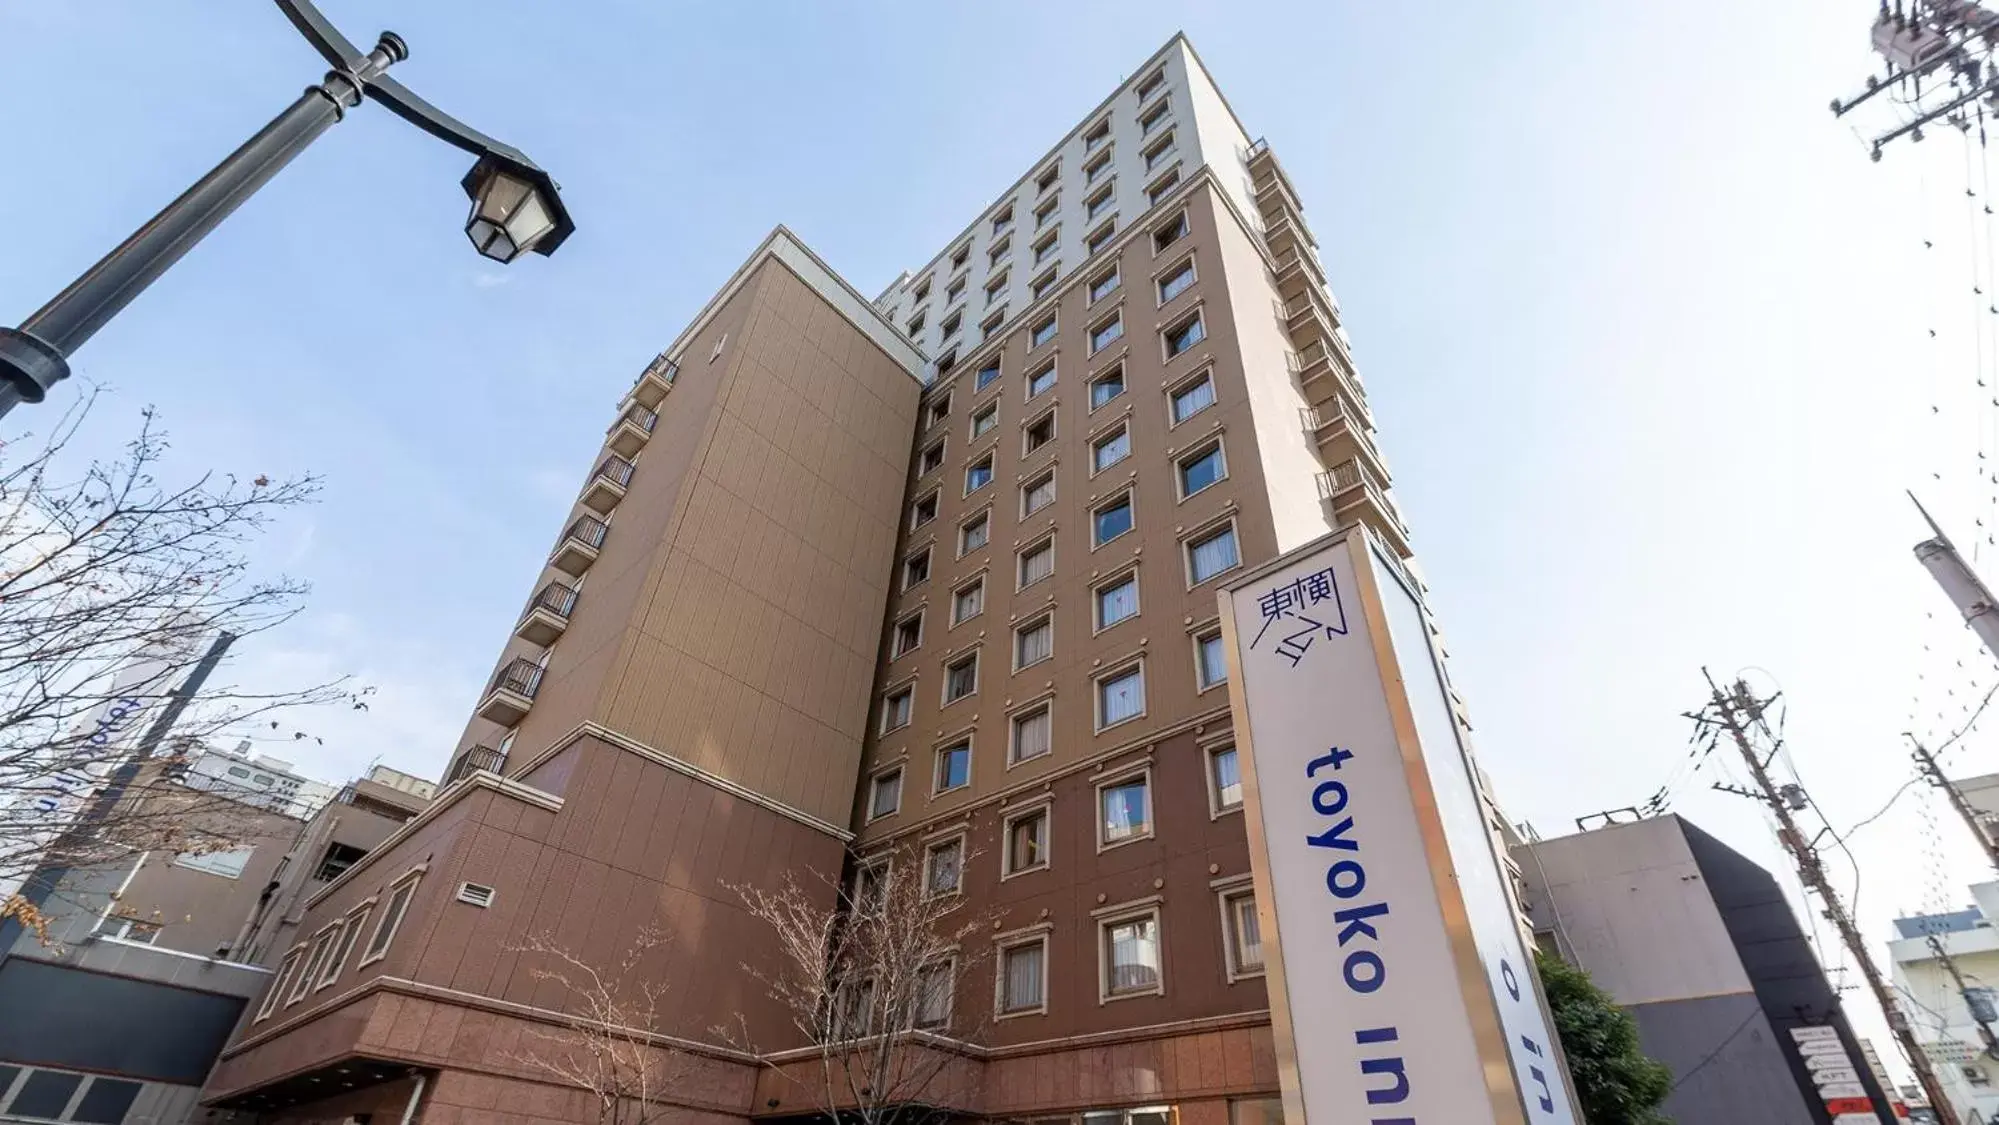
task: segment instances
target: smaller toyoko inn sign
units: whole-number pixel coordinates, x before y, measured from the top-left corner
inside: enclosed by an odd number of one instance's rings
[[[1580,1125],[1513,909],[1482,801],[1420,605],[1401,574],[1357,528],[1307,545],[1239,579],[1220,595],[1229,651],[1235,729],[1245,768],[1247,816],[1288,1125]]]

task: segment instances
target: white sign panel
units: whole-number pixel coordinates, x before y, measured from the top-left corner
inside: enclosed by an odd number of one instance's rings
[[[1417,605],[1395,580],[1376,570],[1367,576],[1384,598],[1383,620],[1370,620],[1347,542],[1335,541],[1243,581],[1226,593],[1233,623],[1237,728],[1250,758],[1252,838],[1262,842],[1259,891],[1274,922],[1273,1002],[1291,1046],[1287,1075],[1310,1125],[1479,1125],[1485,1123],[1576,1124],[1503,881],[1504,877]],[[1408,693],[1386,680],[1376,657],[1376,641],[1391,643]]]

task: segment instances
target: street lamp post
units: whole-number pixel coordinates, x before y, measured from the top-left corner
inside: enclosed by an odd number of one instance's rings
[[[487,137],[433,107],[386,74],[390,66],[408,57],[407,46],[395,33],[383,32],[374,50],[363,53],[306,0],[276,0],[279,7],[333,68],[321,83],[307,88],[297,101],[125,241],[15,329],[0,327],[0,418],[21,401],[41,402],[51,385],[69,375],[68,357],[117,313],[298,154],[366,97],[375,99],[406,120],[479,158],[461,183],[473,204],[465,228],[479,253],[505,264],[529,250],[550,255],[574,228],[551,177],[519,152]]]

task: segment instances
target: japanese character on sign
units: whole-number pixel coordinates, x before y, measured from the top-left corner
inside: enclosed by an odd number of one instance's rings
[[[1295,667],[1315,639],[1348,634],[1348,624],[1333,570],[1329,567],[1271,588],[1257,599],[1263,623],[1249,647],[1254,650],[1274,625],[1283,622],[1275,650]]]

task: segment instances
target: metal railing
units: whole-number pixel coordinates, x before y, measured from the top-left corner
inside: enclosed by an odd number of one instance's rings
[[[608,533],[608,525],[594,517],[585,515],[578,518],[565,532],[565,539],[574,539],[586,546],[594,549],[602,546]]]
[[[1364,485],[1378,493],[1385,493],[1387,485],[1373,470],[1357,459],[1349,459],[1333,466],[1329,469],[1316,475],[1320,499],[1332,500],[1351,489]]]
[[[507,758],[506,754],[487,746],[479,745],[469,749],[452,764],[444,780],[444,785],[448,786],[478,771],[483,770],[503,775]]]
[[[564,583],[552,581],[538,592],[530,606],[529,613],[536,609],[544,609],[565,620],[571,615],[579,594],[577,589]]]
[[[677,379],[677,364],[670,360],[665,353],[660,353],[654,360],[650,362],[642,374],[640,381],[648,377],[657,376],[671,387]]]
[[[634,463],[612,454],[596,468],[595,477],[601,477],[622,488],[629,484],[635,468]]]
[[[1308,433],[1314,433],[1341,421],[1347,422],[1349,426],[1358,431],[1367,429],[1366,420],[1353,410],[1340,398],[1336,396],[1327,400],[1319,405],[1300,408],[1302,426]]]
[[[504,690],[530,699],[534,698],[544,671],[541,665],[525,658],[517,658],[500,668],[493,681],[488,693]]]
[[[626,410],[622,416],[621,421],[632,423],[648,434],[652,433],[656,426],[658,415],[656,411],[647,408],[636,403],[632,403]]]

